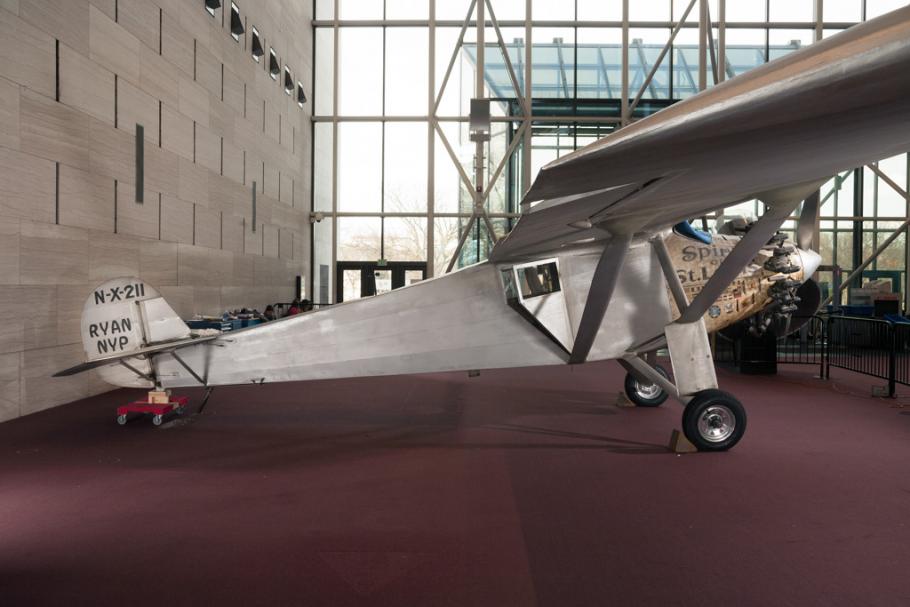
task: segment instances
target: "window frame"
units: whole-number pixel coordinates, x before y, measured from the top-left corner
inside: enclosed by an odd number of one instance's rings
[[[519,300],[523,303],[530,300],[562,292],[558,258],[550,258],[517,265],[512,268],[515,285]],[[534,293],[532,287],[525,281],[523,277],[530,269],[536,270],[537,275],[541,277],[541,269],[545,273],[556,272],[546,280],[542,282],[550,282],[549,286],[543,284],[544,292]],[[528,286],[529,293],[525,294],[525,285]]]
[[[239,6],[232,0],[231,5],[231,10],[229,22],[229,28],[231,37],[238,43],[239,43],[246,30],[243,24]],[[235,15],[236,17],[236,23],[239,28],[239,32],[235,32]]]
[[[271,79],[277,82],[281,73],[280,63],[278,59],[278,56],[274,48],[270,46],[269,55],[269,62],[268,69],[269,75]],[[275,68],[273,71],[273,64]]]
[[[256,63],[261,63],[261,59],[265,54],[264,48],[262,45],[262,38],[256,26],[251,26],[251,56]]]

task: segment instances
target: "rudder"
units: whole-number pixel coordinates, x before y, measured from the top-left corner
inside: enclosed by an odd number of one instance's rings
[[[94,289],[85,302],[81,322],[82,343],[88,361],[106,357],[126,354],[150,346],[190,337],[190,330],[155,288],[137,278],[125,277],[108,281]],[[112,365],[97,369],[103,380],[114,385],[126,387],[152,387],[152,382],[137,375],[121,365]],[[151,375],[154,370],[150,359],[129,359],[129,364],[142,374]]]

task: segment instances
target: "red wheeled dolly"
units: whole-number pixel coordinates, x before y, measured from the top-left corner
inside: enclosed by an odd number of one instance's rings
[[[171,413],[181,414],[185,411],[189,397],[183,396],[178,396],[166,403],[151,403],[147,401],[135,401],[117,408],[117,424],[124,425],[127,423],[128,417],[131,413],[144,414],[151,414],[153,423],[156,427],[161,425],[165,416]]]

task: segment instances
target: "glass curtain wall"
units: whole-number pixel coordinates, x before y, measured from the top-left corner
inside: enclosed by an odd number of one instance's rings
[[[312,293],[321,303],[334,301],[336,262],[425,262],[430,276],[443,275],[470,220],[474,203],[476,146],[469,138],[469,110],[471,97],[491,98],[491,138],[483,147],[483,190],[490,190],[485,205],[498,238],[508,232],[520,214],[521,196],[542,166],[629,123],[706,88],[863,21],[908,4],[906,0],[712,0],[652,0],[493,0],[484,4],[485,27],[479,29],[473,0],[315,0],[313,156],[313,244]],[[820,192],[823,203],[818,246],[825,263],[850,271],[887,239],[907,216],[907,200],[894,186],[906,191],[909,173],[906,154],[879,164],[891,184],[867,167],[849,171],[831,180]],[[902,233],[867,270],[893,271],[906,291],[907,237]],[[456,269],[485,259],[493,242],[482,222],[475,223],[455,264]],[[724,215],[757,215],[761,203],[750,201],[725,210]],[[483,65],[482,92],[477,91],[477,66]],[[698,24],[703,10],[707,28],[702,41]],[[831,272],[821,272],[820,280],[831,283]]]

